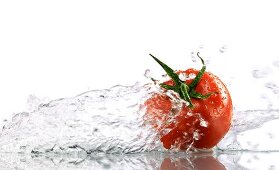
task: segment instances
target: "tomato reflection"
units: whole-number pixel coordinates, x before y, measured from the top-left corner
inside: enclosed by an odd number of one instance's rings
[[[173,157],[171,156],[164,159],[161,164],[160,169],[161,170],[226,170],[225,166],[215,158],[213,157],[211,153],[206,153],[208,154],[199,154],[189,155],[189,157]]]

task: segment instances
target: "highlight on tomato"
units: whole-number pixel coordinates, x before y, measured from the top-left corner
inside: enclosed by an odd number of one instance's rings
[[[215,75],[206,71],[206,66],[203,59],[198,55],[203,65],[200,71],[192,68],[190,68],[185,70],[175,71],[157,58],[150,54],[150,55],[165,71],[170,78],[171,79],[159,85],[163,92],[153,93],[149,99],[144,102],[145,112],[144,120],[156,130],[160,136],[160,140],[166,149],[190,150],[198,149],[203,150],[203,149],[207,150],[212,148],[218,144],[228,131],[231,125],[233,110],[232,100],[229,92],[225,84]]]

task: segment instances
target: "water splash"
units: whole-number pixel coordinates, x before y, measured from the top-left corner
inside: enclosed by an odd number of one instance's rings
[[[1,132],[0,141],[0,148],[2,152],[29,153],[37,154],[54,153],[58,154],[71,153],[80,153],[87,154],[103,152],[104,153],[136,153],[154,151],[165,151],[159,138],[160,133],[168,133],[171,129],[167,128],[169,123],[175,123],[176,116],[187,103],[179,98],[177,93],[167,90],[166,95],[171,99],[172,105],[171,113],[166,114],[166,121],[156,122],[160,128],[165,130],[159,132],[154,130],[153,125],[154,118],[148,116],[143,103],[153,95],[163,93],[159,86],[154,84],[149,84],[143,85],[137,84],[133,86],[115,86],[109,89],[88,91],[72,98],[63,98],[51,101],[47,103],[43,103],[33,96],[31,98],[38,106],[36,107],[31,103],[33,111],[19,113],[14,116],[11,121],[5,124]],[[203,118],[200,114],[193,113],[186,116],[195,120],[192,126],[196,123],[200,123],[200,126],[207,127],[208,123]],[[199,140],[200,134],[194,128],[192,133],[187,133],[182,137],[190,143],[195,140]],[[172,151],[177,153],[180,143],[172,145]],[[186,152],[190,151],[192,145],[190,145]]]
[[[12,121],[6,123],[1,132],[0,141],[0,147],[2,152],[28,153],[54,153],[58,154],[69,153],[82,153],[87,154],[99,152],[112,153],[135,153],[151,151],[165,151],[161,144],[157,133],[153,131],[151,127],[147,126],[144,121],[144,110],[139,109],[142,104],[151,94],[159,92],[158,87],[152,84],[141,85],[136,83],[134,86],[115,86],[110,89],[89,91],[71,98],[63,98],[51,101],[47,103],[43,103],[33,96],[32,98],[39,105],[33,107],[33,111],[19,113],[12,117]],[[252,148],[242,146],[239,142],[238,136],[243,132],[261,127],[265,123],[279,118],[279,110],[249,110],[245,111],[235,111],[232,128],[228,134],[218,146],[219,149],[226,150],[233,150],[250,149]],[[180,101],[176,94],[169,90],[166,94],[172,99],[174,108],[172,109],[173,113],[181,108],[183,101]],[[209,123],[200,118],[200,125],[206,127]],[[193,138],[198,140],[199,134],[193,132]]]
[[[254,134],[260,136],[259,131],[258,129],[262,127],[265,123],[270,122],[275,120],[279,120],[279,109],[277,110],[255,110],[239,111],[235,112],[235,115],[233,120],[233,124],[230,130],[223,140],[217,145],[217,148],[223,150],[236,150],[265,151],[279,151],[279,147],[275,145],[276,146],[272,146],[271,143],[276,143],[276,140],[278,143],[278,139],[268,138],[264,139],[266,140],[264,141],[262,139],[257,141],[252,140],[255,138],[248,137],[247,139],[247,135],[255,130]],[[270,131],[268,134],[269,136],[273,136],[273,134],[277,132],[274,132]],[[259,146],[261,142],[261,140],[264,142],[267,142],[261,146]],[[258,146],[253,145],[250,143],[257,143]],[[242,141],[242,138],[244,138],[245,142]],[[268,143],[271,145],[266,145]]]
[[[148,85],[143,86],[137,85],[127,87],[123,86],[115,86],[110,89],[89,91],[72,98],[63,98],[51,101],[49,103],[41,104],[34,111],[30,112],[19,113],[14,116],[11,122],[7,123],[3,128],[1,134],[0,148],[2,152],[33,153],[39,153],[54,152],[56,153],[81,152],[89,153],[94,152],[119,153],[128,153],[150,151],[160,147],[156,134],[148,126],[144,126],[143,117],[143,112],[139,112],[140,101],[144,100],[155,89]]]
[[[0,136],[0,148],[2,152],[31,153],[79,153],[88,154],[97,152],[114,153],[138,153],[152,151],[165,151],[160,142],[157,132],[154,132],[152,127],[146,125],[143,118],[144,110],[139,109],[142,104],[152,93],[159,92],[158,87],[158,81],[152,78],[149,68],[145,73],[145,77],[152,80],[154,84],[127,86],[115,86],[109,89],[88,91],[71,98],[63,98],[47,102],[46,99],[41,100],[31,95],[28,100],[30,111],[16,114],[11,121],[6,121]],[[248,136],[251,131],[259,129],[267,123],[274,121],[279,120],[278,100],[279,88],[277,80],[273,79],[278,65],[278,61],[272,63],[276,68],[265,69],[270,67],[264,67],[252,70],[252,77],[263,86],[259,91],[261,92],[259,96],[268,104],[266,108],[254,110],[239,110],[235,107],[234,114],[233,125],[230,131],[217,147],[222,150],[279,150],[279,146],[275,145],[269,148],[259,146],[248,140],[244,141],[245,136]],[[170,91],[166,93],[172,100],[174,105],[172,111],[179,110],[183,101],[179,101],[174,93]],[[279,140],[276,136],[278,133],[267,131],[269,143]],[[181,75],[178,77],[183,80],[194,78],[195,75]],[[208,123],[201,118],[200,125],[206,127]],[[194,62],[196,62],[196,53],[192,52],[191,55]],[[199,134],[194,133],[193,139],[198,139]]]

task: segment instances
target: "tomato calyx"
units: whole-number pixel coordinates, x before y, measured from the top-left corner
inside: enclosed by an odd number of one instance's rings
[[[206,69],[206,66],[204,60],[199,56],[199,52],[198,51],[197,55],[200,59],[202,63],[203,66],[194,79],[188,86],[186,83],[186,82],[180,79],[178,74],[171,68],[167,65],[151,54],[149,54],[165,71],[169,77],[173,80],[174,84],[174,86],[173,86],[163,83],[160,84],[161,87],[167,90],[172,90],[177,93],[178,93],[180,98],[188,103],[188,105],[192,110],[194,107],[194,106],[191,100],[191,98],[201,99],[205,99],[209,97],[216,92],[212,92],[205,94],[201,94],[195,91],[195,89],[197,85],[200,81]]]

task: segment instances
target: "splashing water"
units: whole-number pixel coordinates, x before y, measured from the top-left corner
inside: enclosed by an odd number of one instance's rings
[[[83,153],[88,154],[100,152],[109,153],[135,153],[153,151],[165,151],[160,141],[159,136],[153,129],[145,114],[146,113],[143,102],[150,98],[153,93],[162,93],[158,85],[152,84],[141,85],[138,83],[133,86],[115,86],[110,89],[89,91],[72,98],[63,98],[40,104],[39,99],[31,95],[29,100],[31,111],[19,113],[12,117],[12,121],[7,123],[2,130],[0,139],[0,147],[2,152],[31,153],[37,154],[42,153],[55,153],[59,154],[68,153]],[[169,96],[173,104],[172,113],[170,113],[169,121],[173,121],[176,114],[182,107],[185,102],[178,98],[176,93],[169,91],[165,94]],[[189,139],[198,140],[200,134],[196,133],[191,134],[185,134]],[[208,123],[199,116],[201,126],[206,127]],[[197,117],[197,115],[188,113],[188,117]],[[166,122],[161,122],[161,127],[164,127]],[[172,151],[176,151],[175,146]],[[187,151],[192,147],[190,145]]]
[[[143,112],[139,111],[140,101],[144,100],[154,89],[148,85],[143,86],[137,85],[127,87],[123,86],[116,86],[106,90],[95,90],[86,92],[72,98],[66,98],[55,100],[45,104],[40,104],[34,111],[29,113],[25,112],[16,114],[10,122],[5,125],[1,133],[0,147],[2,152],[35,153],[39,153],[54,152],[58,153],[77,152],[75,151],[88,153],[95,152],[118,153],[128,153],[149,151],[160,147],[156,134],[146,126],[143,126]],[[37,99],[33,102],[38,102]]]
[[[0,146],[1,152],[28,153],[56,153],[60,154],[69,153],[82,153],[86,154],[103,152],[106,153],[139,153],[153,151],[166,151],[163,147],[160,141],[159,136],[144,120],[145,111],[142,107],[143,102],[155,93],[161,93],[158,87],[157,80],[153,79],[149,69],[145,73],[145,77],[151,79],[155,84],[149,84],[141,85],[138,83],[132,86],[115,86],[109,89],[88,91],[71,98],[62,98],[48,102],[42,101],[34,96],[30,96],[29,101],[29,108],[30,112],[24,112],[14,115],[11,121],[7,121],[3,127],[0,136]],[[277,105],[270,101],[278,100],[278,83],[274,80],[270,80],[271,76],[275,71],[265,67],[261,69],[252,70],[252,76],[255,80],[263,81],[263,87],[267,93],[262,93],[261,98],[269,103],[268,107],[262,109],[250,110],[242,110],[234,109],[234,113],[233,126],[223,140],[218,144],[217,149],[224,150],[245,150],[264,151],[279,150],[278,141],[278,132],[274,131],[264,131],[260,134],[258,130],[267,124],[278,123],[279,117],[279,111]],[[182,102],[178,100],[170,91],[166,93],[173,101],[173,112],[181,107]],[[257,141],[249,141],[251,135],[261,135],[266,140],[262,140],[264,144]],[[183,80],[196,77],[194,75],[181,75],[178,77]],[[200,116],[200,125],[204,127],[208,127],[208,122],[204,121]],[[198,140],[199,134],[193,133],[192,139]],[[272,64],[277,68],[277,64]],[[265,145],[268,141],[269,145]],[[194,53],[191,53],[193,58]]]
[[[133,86],[115,86],[110,89],[89,91],[72,98],[65,98],[54,100],[44,104],[40,104],[34,107],[34,103],[40,103],[36,97],[32,96],[35,102],[29,101],[33,108],[33,112],[25,112],[16,114],[3,128],[1,134],[0,147],[2,152],[31,153],[82,153],[89,154],[94,152],[117,153],[134,153],[150,151],[164,151],[157,134],[148,126],[144,125],[144,109],[139,109],[143,102],[153,93],[158,92],[158,87],[152,84],[143,85],[136,84]],[[233,125],[230,131],[223,141],[218,146],[219,149],[226,150],[231,150],[250,149],[252,148],[240,146],[237,136],[243,132],[260,127],[266,122],[279,118],[279,110],[249,110],[245,111],[236,111],[234,116]],[[182,107],[180,102],[170,92],[166,93],[173,99],[176,108]],[[200,125],[206,127],[208,123],[201,118]],[[198,140],[199,134],[194,133],[193,139]]]

